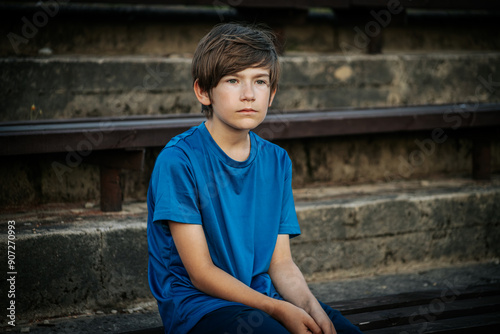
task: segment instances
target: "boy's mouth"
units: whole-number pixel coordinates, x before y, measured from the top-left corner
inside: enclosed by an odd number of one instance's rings
[[[237,112],[248,113],[257,112],[257,111],[251,108],[245,108],[240,110]]]

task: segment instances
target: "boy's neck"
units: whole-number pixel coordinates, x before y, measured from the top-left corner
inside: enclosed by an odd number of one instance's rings
[[[232,159],[238,161],[245,161],[250,154],[251,147],[251,143],[249,135],[249,130],[239,130],[231,128],[224,124],[220,124],[212,119],[208,119],[205,123],[205,126],[214,140],[223,151]]]

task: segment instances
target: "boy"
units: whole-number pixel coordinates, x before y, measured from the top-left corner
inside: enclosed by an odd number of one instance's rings
[[[336,311],[317,301],[310,291],[300,271],[293,261],[290,253],[289,238],[300,234],[291,188],[291,161],[284,150],[250,132],[263,121],[276,93],[280,68],[271,33],[259,29],[233,24],[223,24],[216,27],[201,40],[194,55],[192,66],[195,93],[207,118],[205,122],[173,138],[158,156],[151,179],[148,195],[149,280],[152,293],[157,300],[166,333],[196,334],[251,333],[279,334],[284,333],[361,333],[351,324]]]

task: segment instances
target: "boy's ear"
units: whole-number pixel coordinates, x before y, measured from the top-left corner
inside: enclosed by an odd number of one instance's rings
[[[199,85],[199,79],[195,79],[197,80],[194,83],[194,91],[197,98],[200,103],[207,106],[211,104],[210,98],[207,92],[201,89],[201,88]]]
[[[277,87],[276,89],[273,89],[275,90],[271,92],[269,100],[269,104],[268,107],[271,107],[273,101],[277,91]]]

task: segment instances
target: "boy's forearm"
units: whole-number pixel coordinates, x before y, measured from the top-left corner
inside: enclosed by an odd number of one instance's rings
[[[177,223],[169,220],[168,224],[177,249],[191,281],[194,286],[201,291],[211,296],[230,301],[241,303],[261,310],[271,315],[275,312],[276,305],[282,305],[275,300],[267,296],[256,291],[215,265],[212,260],[208,247],[204,231],[201,225]]]
[[[273,316],[279,306],[279,301],[258,292],[214,265],[210,265],[199,272],[204,273],[198,277],[191,277],[193,285],[201,291],[209,295],[226,300],[240,303],[263,311]]]
[[[210,295],[227,300],[241,303],[248,306],[264,311],[283,325],[291,332],[296,333],[308,330],[315,333],[320,330],[319,324],[316,323],[313,315],[289,302],[272,298],[265,295],[251,288],[219,268],[213,265],[208,271],[202,270],[206,273],[203,278],[196,280],[191,279],[197,288]]]
[[[289,260],[274,264],[269,271],[272,281],[274,285],[282,297],[287,301],[303,309],[308,313],[311,311],[311,307],[319,303],[310,290],[300,270],[292,260]]]

